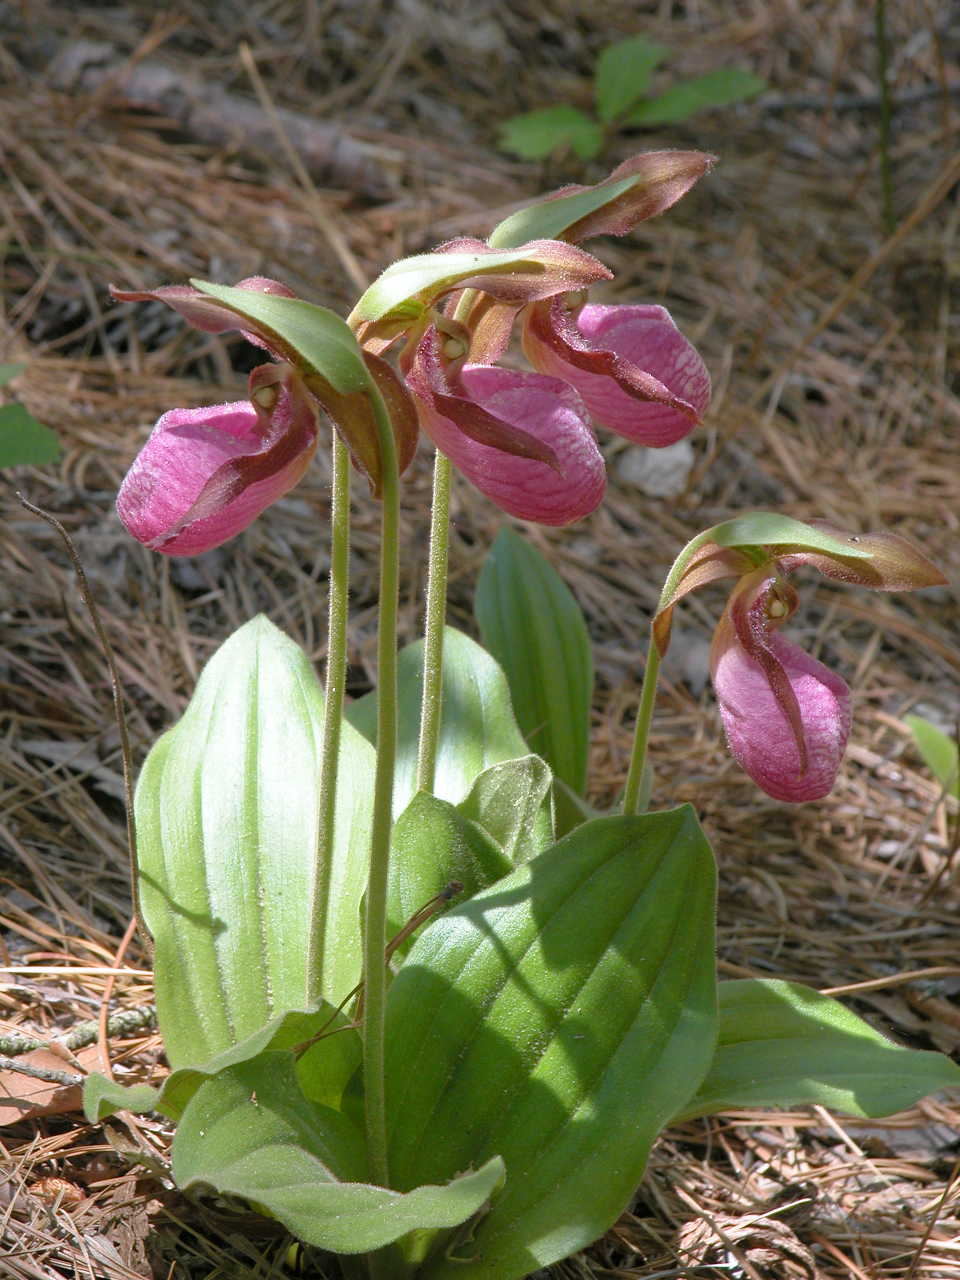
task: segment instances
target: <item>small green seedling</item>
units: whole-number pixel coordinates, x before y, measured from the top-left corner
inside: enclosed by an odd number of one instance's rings
[[[678,82],[654,97],[647,93],[652,72],[672,54],[669,48],[638,36],[615,43],[601,52],[594,76],[595,116],[567,104],[539,109],[512,117],[501,126],[499,142],[502,149],[527,160],[542,159],[565,149],[582,159],[593,159],[603,151],[611,135],[625,129],[646,128],[683,121],[697,112],[727,105],[750,98],[766,88],[765,80],[740,68],[721,68],[690,80]]]

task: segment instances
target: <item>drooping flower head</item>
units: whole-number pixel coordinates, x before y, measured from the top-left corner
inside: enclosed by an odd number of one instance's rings
[[[124,479],[117,497],[117,510],[124,525],[135,538],[153,550],[172,555],[191,555],[217,547],[247,527],[266,507],[289,491],[301,478],[316,448],[318,414],[301,381],[287,365],[262,366],[250,375],[250,400],[192,409],[173,409],[162,415]]]
[[[511,515],[549,525],[564,525],[582,518],[600,504],[605,488],[605,468],[583,404],[576,392],[560,379],[488,365],[464,364],[465,342],[445,337],[435,325],[421,339],[407,374],[407,384],[414,395],[422,427],[437,446],[473,484]],[[452,346],[459,355],[451,359],[444,348]]]
[[[173,555],[195,555],[224,543],[247,527],[263,510],[299,483],[316,449],[319,412],[325,413],[346,443],[356,466],[368,477],[374,494],[380,489],[380,463],[373,407],[366,388],[367,376],[377,385],[389,408],[401,471],[409,464],[416,446],[417,425],[412,403],[396,371],[372,353],[355,353],[360,375],[351,382],[329,376],[305,357],[297,344],[267,320],[243,312],[193,286],[165,286],[152,291],[111,291],[118,301],[162,300],[195,327],[215,334],[235,328],[276,360],[251,371],[248,400],[194,409],[173,409],[162,415],[121,485],[116,508],[129,533],[152,549]],[[320,325],[329,314],[300,301],[287,286],[265,277],[249,277],[224,294],[235,297],[238,291],[279,299],[305,309],[306,320]]]
[[[946,581],[935,567],[904,539],[895,534],[851,535],[818,521],[814,527],[786,521],[797,540],[759,545],[729,537],[736,520],[718,528],[719,542],[704,534],[668,593],[654,622],[654,642],[662,655],[668,646],[672,611],[681,598],[706,583],[733,576],[738,579],[714,634],[710,658],[711,674],[729,747],[740,765],[768,795],[793,804],[827,796],[835,782],[851,727],[851,694],[844,680],[779,633],[797,609],[797,594],[785,574],[805,565],[844,583],[891,591],[941,584]],[[748,528],[752,517],[741,518],[741,528]]]

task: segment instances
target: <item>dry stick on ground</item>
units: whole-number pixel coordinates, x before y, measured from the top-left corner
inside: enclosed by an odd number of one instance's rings
[[[113,102],[155,112],[171,119],[190,136],[212,145],[238,145],[249,151],[272,152],[275,148],[273,123],[255,103],[220,88],[215,82],[180,71],[155,60],[132,66],[105,42],[79,41],[65,48],[51,66],[51,84],[60,91],[96,94]],[[321,184],[350,191],[371,199],[384,199],[392,193],[383,173],[388,154],[384,148],[351,136],[341,125],[331,125],[285,109],[276,108],[284,133],[302,161]]]

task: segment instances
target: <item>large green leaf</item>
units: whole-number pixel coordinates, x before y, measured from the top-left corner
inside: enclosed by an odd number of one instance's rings
[[[58,439],[54,431],[37,421],[25,406],[17,401],[0,407],[0,468],[25,465],[38,466],[47,464],[57,459],[61,451]]]
[[[154,941],[158,1015],[171,1067],[197,1066],[255,1033],[284,1011],[308,1008],[320,994],[335,1006],[359,980],[361,954],[359,911],[366,878],[374,764],[373,750],[348,724],[343,727],[333,852],[329,866],[321,866],[317,851],[318,780],[324,697],[314,671],[301,649],[261,616],[234,632],[207,664],[182,720],[157,742],[144,764],[136,795],[141,906]],[[308,990],[306,956],[313,940],[318,947],[319,992]]]
[[[595,820],[428,927],[410,952],[390,988],[387,1011],[387,1100],[391,1179],[400,1188],[444,1180],[459,1170],[501,1154],[507,1169],[507,1184],[469,1243],[471,1280],[513,1280],[587,1245],[613,1222],[634,1191],[659,1128],[693,1095],[711,1059],[715,1036],[714,859],[690,807],[667,812]],[[426,1280],[452,1280],[463,1273],[463,1262],[434,1257],[422,1270]]]
[[[748,979],[719,983],[719,1036],[714,1060],[694,1099],[684,1106],[677,1120],[742,1107],[823,1104],[855,1116],[872,1117],[888,1115],[909,1106],[928,1093],[950,1086],[960,1086],[960,1067],[940,1053],[910,1050],[892,1043],[839,1002],[803,985],[781,981]]]
[[[454,881],[463,888],[455,897],[470,896],[508,874],[512,869],[512,863],[491,836],[481,827],[448,802],[425,792],[418,792],[395,823],[392,837],[388,892],[388,924],[391,935],[398,933],[411,917]]]
[[[290,1054],[268,1054],[225,1072],[204,1084],[189,1103],[173,1143],[173,1175],[183,1189],[207,1184],[220,1193],[241,1196],[274,1217],[306,1242],[339,1253],[366,1252],[380,1248],[413,1231],[445,1229],[459,1225],[481,1210],[503,1178],[502,1163],[494,1159],[481,1168],[439,1186],[421,1186],[403,1194],[365,1183],[362,1135],[343,1114],[310,1102],[301,1093]]]
[[[624,123],[629,126],[650,126],[681,121],[700,111],[728,105],[754,96],[767,88],[766,82],[751,72],[735,68],[719,68],[691,80],[673,85],[661,95],[640,105],[626,117]]]
[[[456,805],[465,798],[477,775],[494,763],[523,756],[528,750],[514,717],[507,682],[499,666],[480,645],[452,627],[444,630],[442,708],[434,793]],[[404,647],[398,658],[399,724],[393,812],[400,815],[415,793],[422,684],[423,640]],[[346,711],[347,718],[370,742],[376,743],[376,691],[354,702]]]
[[[528,861],[554,843],[551,791],[553,779],[550,768],[541,757],[531,754],[520,758],[492,765],[476,778],[469,794],[458,807],[461,813],[475,822],[494,839],[513,865]]]
[[[916,715],[907,715],[904,719],[913,736],[918,749],[925,763],[946,792],[960,800],[960,745],[955,737],[950,737],[927,719]]]
[[[599,56],[595,73],[595,97],[599,118],[607,124],[638,101],[646,91],[651,73],[670,53],[668,48],[648,40],[642,36],[635,36],[618,42],[604,49]]]
[[[342,395],[369,392],[370,380],[357,339],[344,321],[332,311],[300,299],[193,279],[191,283],[195,288],[224,304],[239,316],[255,320],[261,328],[279,339],[278,348],[295,352]]]
[[[476,587],[475,610],[484,644],[505,671],[518,723],[532,750],[545,758],[556,774],[576,793],[582,793],[586,782],[589,747],[593,670],[589,637],[583,615],[574,597],[546,558],[512,529],[502,527],[485,561]]]

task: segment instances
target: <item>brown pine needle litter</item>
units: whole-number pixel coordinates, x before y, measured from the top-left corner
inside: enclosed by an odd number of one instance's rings
[[[721,976],[783,976],[835,991],[882,1030],[909,1045],[955,1051],[960,1043],[960,860],[957,813],[918,758],[902,717],[917,711],[949,730],[960,717],[960,403],[958,399],[960,38],[948,5],[922,0],[887,5],[894,235],[884,230],[873,6],[860,0],[616,1],[276,0],[68,5],[0,4],[0,220],[4,250],[0,361],[28,364],[12,390],[64,443],[57,465],[2,475],[0,650],[0,1053],[42,1040],[67,1078],[98,1061],[94,1027],[110,989],[106,1042],[117,1080],[158,1080],[165,1067],[151,1012],[150,962],[137,939],[114,965],[131,913],[126,864],[122,771],[108,673],[58,534],[15,502],[14,489],[61,520],[76,544],[118,660],[135,763],[182,710],[202,664],[231,630],[261,609],[323,663],[328,472],[322,459],[302,485],[229,546],[174,563],[131,543],[112,510],[118,481],[163,409],[237,398],[247,357],[240,343],[190,331],[162,308],[111,305],[107,283],[137,288],[199,276],[230,282],[255,272],[279,277],[311,299],[346,312],[354,277],[457,234],[481,235],[522,200],[563,181],[594,180],[635,149],[694,146],[720,155],[716,171],[673,212],[600,252],[618,272],[617,299],[664,302],[703,353],[714,375],[715,399],[682,492],[670,499],[643,494],[635,450],[606,438],[610,497],[592,518],[569,532],[524,531],[553,558],[588,616],[597,658],[593,800],[609,805],[624,780],[649,613],[670,560],[693,533],[741,510],[767,506],[861,530],[888,526],[916,540],[952,579],[954,588],[886,598],[810,582],[796,634],[847,677],[855,689],[855,732],[838,787],[826,802],[790,810],[763,797],[728,758],[706,679],[706,651],[720,595],[681,607],[653,731],[654,799],[694,802],[719,855]],[[889,1121],[857,1122],[819,1110],[732,1113],[674,1128],[657,1146],[634,1204],[601,1242],[548,1272],[551,1277],[731,1277],[923,1280],[960,1276],[960,1098],[940,1095]],[[4,1071],[0,1139],[0,1275],[17,1280],[333,1276],[321,1256],[295,1252],[275,1225],[222,1202],[181,1197],[166,1174],[171,1127],[152,1115],[87,1126],[64,1084]],[[497,125],[508,115],[561,101],[589,107],[593,63],[604,45],[638,32],[675,49],[667,79],[738,64],[766,77],[771,89],[752,102],[613,142],[594,170],[560,156],[548,165],[518,164],[495,149]],[[374,644],[376,510],[356,485],[350,692],[368,688]],[[474,578],[502,516],[474,491],[455,486],[450,620],[469,631]],[[425,448],[405,487],[404,545],[425,546],[430,462]],[[425,582],[419,557],[404,568],[402,639],[416,635]]]

